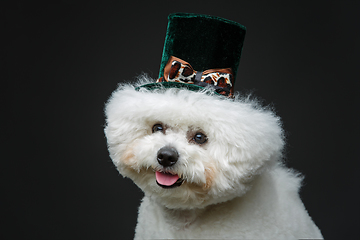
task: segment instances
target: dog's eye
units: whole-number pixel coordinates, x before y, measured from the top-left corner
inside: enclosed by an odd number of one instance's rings
[[[155,124],[152,128],[152,132],[154,133],[159,131],[164,132],[164,129],[162,125],[160,124]]]
[[[205,144],[203,143],[207,142],[207,136],[202,133],[196,133],[194,137],[193,136],[193,141],[197,143],[198,144]]]

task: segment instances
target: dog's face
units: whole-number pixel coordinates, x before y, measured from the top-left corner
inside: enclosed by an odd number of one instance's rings
[[[158,203],[169,208],[201,208],[208,205],[226,201],[242,195],[251,187],[252,180],[267,166],[277,160],[283,146],[282,132],[278,119],[269,111],[260,108],[250,101],[233,100],[220,98],[202,93],[176,89],[164,89],[153,92],[147,91],[135,91],[133,86],[123,86],[113,93],[106,107],[107,125],[105,129],[111,158],[121,174],[132,179],[146,194]]]

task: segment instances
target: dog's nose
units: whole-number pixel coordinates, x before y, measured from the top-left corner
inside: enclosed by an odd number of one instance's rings
[[[160,164],[165,167],[168,167],[173,165],[178,161],[179,155],[175,148],[171,147],[164,147],[160,149],[157,154],[157,159],[159,163]]]

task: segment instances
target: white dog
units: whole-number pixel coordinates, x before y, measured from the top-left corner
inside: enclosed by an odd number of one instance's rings
[[[303,238],[322,239],[322,235],[306,211],[298,193],[301,183],[301,177],[296,173],[288,169],[281,163],[284,144],[283,132],[279,118],[269,109],[262,107],[254,100],[237,96],[233,99],[217,96],[209,90],[194,92],[186,89],[162,88],[153,91],[141,88],[137,92],[136,87],[152,80],[145,77],[136,85],[121,85],[112,95],[106,106],[107,125],[105,129],[110,155],[114,163],[122,175],[130,178],[144,191],[145,195],[139,210],[138,222],[134,239],[298,239]]]

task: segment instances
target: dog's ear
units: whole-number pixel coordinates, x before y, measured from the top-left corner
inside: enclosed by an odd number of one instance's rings
[[[275,115],[271,110],[259,107],[256,102],[244,102],[240,100],[232,103],[227,107],[228,113],[223,117],[219,117],[218,121],[212,121],[218,123],[216,127],[214,124],[213,128],[219,129],[211,132],[214,142],[209,150],[217,157],[223,159],[230,163],[240,162],[241,163],[251,162],[255,165],[261,165],[265,162],[280,156],[284,145],[284,136],[281,124],[280,118]]]
[[[141,105],[142,98],[138,96],[140,92],[136,91],[132,85],[121,85],[112,95],[106,104],[105,109],[106,123],[104,131],[106,136],[110,155],[115,164],[118,163],[120,157],[126,150],[126,146],[136,139],[149,133],[152,130],[146,124],[144,120],[145,116],[138,113],[142,108],[136,108],[136,105]]]

